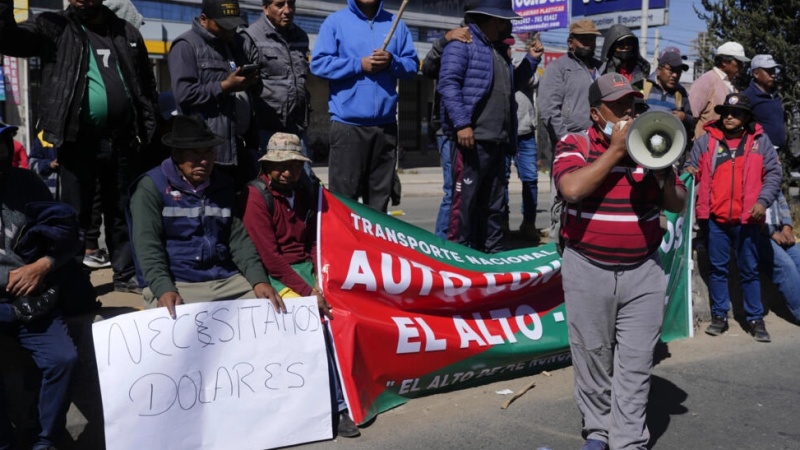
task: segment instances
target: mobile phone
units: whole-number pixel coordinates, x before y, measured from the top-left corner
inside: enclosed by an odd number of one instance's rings
[[[258,65],[256,64],[246,64],[242,66],[241,65],[240,75],[246,77],[255,74],[258,69]]]

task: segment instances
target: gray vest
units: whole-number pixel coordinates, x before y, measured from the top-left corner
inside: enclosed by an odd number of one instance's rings
[[[241,32],[245,35],[245,51],[249,60],[258,63],[260,70],[260,84],[254,88],[253,102],[259,129],[281,131],[299,134],[308,128],[310,96],[306,88],[306,82],[309,71],[309,36],[299,27],[292,25],[285,34],[281,34],[269,23],[267,17],[263,16]]]
[[[231,65],[240,66],[247,63],[242,51],[234,52],[219,39],[200,26],[196,18],[192,25],[192,29],[182,34],[173,42],[173,46],[180,41],[184,41],[188,43],[194,48],[200,84],[222,83],[236,68]],[[232,93],[224,96],[222,100],[212,107],[201,107],[181,109],[181,113],[185,115],[199,114],[204,118],[211,131],[224,139],[223,143],[216,147],[216,163],[223,165],[237,165],[237,136],[245,134],[246,129],[237,130],[237,96]],[[236,33],[232,45],[234,49],[242,49],[242,38]]]

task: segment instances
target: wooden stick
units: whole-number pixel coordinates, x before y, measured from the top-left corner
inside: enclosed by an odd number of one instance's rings
[[[504,403],[500,408],[504,410],[507,409],[510,404],[517,399],[523,395],[529,390],[535,386],[537,382],[533,381],[525,387],[523,389],[516,393]]]
[[[395,31],[400,19],[403,14],[406,7],[409,1],[410,0],[404,0],[397,14],[391,29],[385,40],[381,49],[383,51],[385,51]]]

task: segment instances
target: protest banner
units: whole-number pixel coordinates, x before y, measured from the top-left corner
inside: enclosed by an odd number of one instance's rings
[[[260,450],[332,438],[332,423],[329,376],[323,330],[315,297],[287,299],[287,314],[277,314],[268,300],[259,299],[177,305],[177,319],[170,318],[165,307],[127,314],[93,324],[92,330],[104,413],[106,448],[117,450],[168,449],[227,449]]]
[[[335,311],[331,327],[342,384],[352,417],[358,423],[364,423],[379,413],[419,396],[459,389],[565,366],[571,363],[560,268],[561,260],[553,244],[490,255],[446,241],[414,226],[323,190],[319,217],[318,268],[324,295]],[[690,304],[674,308],[667,307],[672,339],[689,336],[691,328]],[[684,256],[671,259],[670,287],[681,288],[688,286],[688,263]],[[691,210],[687,210],[680,225],[681,239],[672,239],[669,252],[688,252]],[[687,295],[667,295],[671,302],[689,302]]]

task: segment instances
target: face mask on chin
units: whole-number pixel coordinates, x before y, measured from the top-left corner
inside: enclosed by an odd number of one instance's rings
[[[598,115],[606,121],[606,124],[602,131],[603,134],[608,138],[610,138],[613,132],[613,129],[616,124],[609,121],[601,114],[598,109]]]
[[[594,51],[588,48],[584,47],[578,47],[573,52],[576,57],[581,61],[588,62],[592,59],[594,55]]]
[[[270,186],[277,191],[283,195],[289,197],[292,195],[297,183],[284,184],[277,181],[271,181]]]

